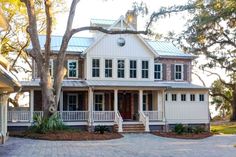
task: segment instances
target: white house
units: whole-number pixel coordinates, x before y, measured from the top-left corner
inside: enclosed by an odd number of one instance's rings
[[[200,125],[207,126],[209,122],[208,97],[208,89],[191,83],[192,60],[196,57],[182,52],[175,47],[172,43],[155,41],[146,39],[140,35],[127,34],[117,35],[110,35],[97,32],[92,32],[94,37],[88,38],[74,37],[70,40],[67,51],[65,65],[67,69],[67,73],[63,82],[62,90],[58,112],[65,124],[81,127],[100,125],[114,126],[119,132],[134,131],[166,130],[170,126],[180,123],[192,125]],[[41,93],[39,85],[40,81],[37,74],[37,68],[33,62],[34,71],[32,80],[22,82],[23,90],[30,92],[30,106],[28,111],[11,112],[8,121],[8,126],[31,125],[33,114],[42,114]],[[109,29],[120,30],[128,29],[135,30],[137,23],[128,24],[125,17],[121,16],[117,21],[107,20],[91,19],[91,25],[96,26],[102,26]],[[59,51],[62,36],[53,36],[51,49],[55,55]],[[56,56],[51,56],[50,72],[53,78],[56,61],[54,60]],[[44,50],[45,36],[40,36],[39,38],[42,49]],[[14,118],[13,114],[17,114],[17,118]]]

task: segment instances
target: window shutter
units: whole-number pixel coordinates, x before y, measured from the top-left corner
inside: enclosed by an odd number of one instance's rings
[[[187,81],[188,75],[188,65],[186,64],[184,64],[184,80]]]
[[[175,70],[174,66],[176,65],[172,64],[171,65],[171,80],[175,80],[175,78],[174,74],[175,74],[174,70]]]
[[[166,64],[162,64],[162,80],[166,80],[166,72],[167,74],[166,68]]]
[[[64,66],[66,69],[66,73],[64,77],[65,78],[69,77],[68,76],[67,73],[68,75],[68,69],[67,65],[68,67],[67,60],[64,61]]]

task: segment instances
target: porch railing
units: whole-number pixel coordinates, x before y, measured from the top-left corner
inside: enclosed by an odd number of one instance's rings
[[[113,111],[93,111],[93,120],[96,121],[114,121],[115,119],[115,112]]]
[[[161,121],[162,119],[162,111],[144,111],[142,112],[146,115],[145,116],[149,117],[149,121]]]
[[[8,112],[7,116],[8,122],[29,122],[30,118],[30,111],[8,111]]]
[[[89,112],[87,111],[62,111],[61,113],[61,117],[63,121],[84,121],[88,120]]]
[[[139,114],[140,121],[142,122],[145,127],[145,131],[148,132],[150,131],[149,126],[149,118],[147,115],[146,117],[144,113],[140,111]]]

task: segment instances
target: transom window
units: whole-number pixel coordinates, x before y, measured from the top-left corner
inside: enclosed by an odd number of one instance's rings
[[[112,60],[110,59],[106,59],[105,62],[105,77],[112,77]]]
[[[147,61],[142,61],[142,78],[148,78],[149,62]]]
[[[125,76],[125,61],[123,60],[118,60],[117,63],[117,77],[120,78],[124,78]]]
[[[92,77],[100,77],[100,60],[98,59],[93,59],[92,62]]]
[[[137,69],[136,71],[137,67],[137,61],[135,60],[130,60],[130,78],[136,78],[137,76]]]
[[[147,111],[148,109],[148,94],[143,94],[143,111]]]
[[[181,94],[181,101],[186,101],[186,94]]]
[[[177,101],[177,94],[172,94],[172,101]]]
[[[190,94],[190,101],[195,101],[195,94]]]
[[[157,80],[162,80],[162,64],[155,64],[154,67],[154,78]]]
[[[204,98],[205,100],[204,95],[204,94],[199,94],[199,101],[205,101]]]
[[[53,59],[50,59],[49,64],[49,73],[52,78],[53,76],[53,65],[54,67],[53,63]]]
[[[77,99],[78,95],[76,94],[68,94],[67,99],[68,104],[67,109],[69,111],[76,111],[77,110],[78,98]]]
[[[104,109],[104,95],[102,94],[97,94],[99,93],[95,94],[94,98],[95,96],[94,101],[94,110],[97,111],[103,111]]]
[[[183,79],[183,75],[182,77],[183,73],[183,65],[181,64],[176,64],[175,67],[175,80],[182,80]]]
[[[78,77],[78,64],[77,60],[68,60],[68,77],[70,78],[74,78]]]

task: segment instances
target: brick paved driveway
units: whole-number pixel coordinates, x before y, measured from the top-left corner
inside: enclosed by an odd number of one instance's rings
[[[163,138],[159,137],[149,134],[125,134],[124,138],[116,140],[102,141],[49,141],[35,140],[16,138],[10,138],[4,146],[0,146],[0,157],[80,157],[130,157],[188,157],[236,157],[236,148],[232,146],[236,143],[236,135],[220,135],[201,140],[186,140]]]

